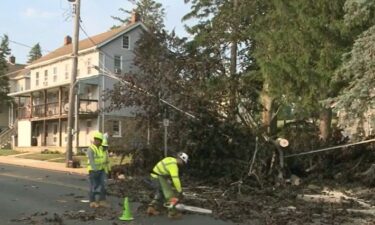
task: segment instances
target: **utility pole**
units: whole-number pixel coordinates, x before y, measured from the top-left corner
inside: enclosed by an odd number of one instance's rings
[[[74,24],[73,47],[72,56],[73,60],[71,77],[70,81],[69,98],[69,105],[67,123],[67,134],[66,157],[66,167],[72,167],[73,151],[72,152],[73,144],[73,130],[74,120],[73,115],[75,111],[74,109],[75,105],[75,95],[76,89],[75,87],[77,74],[78,58],[78,49],[79,35],[80,13],[80,0],[67,0],[73,3]]]
[[[164,157],[167,157],[168,155],[168,131],[169,121],[170,123],[169,119],[169,115],[167,106],[165,106],[164,111],[163,121],[164,131]]]

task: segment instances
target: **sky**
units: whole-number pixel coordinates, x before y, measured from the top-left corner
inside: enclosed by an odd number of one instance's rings
[[[63,45],[63,40],[66,35],[72,36],[73,30],[73,20],[71,14],[71,4],[66,0],[0,0],[0,34],[1,38],[5,34],[9,35],[11,52],[16,58],[16,63],[26,63],[30,48],[25,46],[33,46],[38,43],[41,45],[43,55]],[[111,18],[111,16],[119,16],[124,15],[119,11],[119,7],[131,10],[134,6],[127,0],[81,0],[81,19],[83,23],[83,27],[90,36],[107,31],[111,26],[120,23]],[[184,4],[184,0],[154,0],[163,4],[166,14],[165,23],[168,30],[174,29],[179,36],[186,36],[181,19],[190,9],[189,5]],[[84,33],[80,30],[80,39],[86,38]]]

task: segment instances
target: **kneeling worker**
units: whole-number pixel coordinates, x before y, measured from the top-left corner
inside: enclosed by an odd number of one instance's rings
[[[151,178],[155,191],[154,199],[152,201],[149,205],[147,212],[148,215],[159,215],[160,213],[157,209],[158,206],[163,204],[164,200],[170,202],[175,202],[178,197],[182,198],[182,192],[181,183],[179,177],[179,166],[187,165],[188,159],[188,155],[183,152],[179,152],[176,157],[167,157],[158,162],[153,169],[151,173]],[[173,219],[181,217],[182,214],[172,207],[168,212],[168,217]],[[171,185],[167,180],[171,179],[174,187],[177,192],[177,194],[174,192]]]

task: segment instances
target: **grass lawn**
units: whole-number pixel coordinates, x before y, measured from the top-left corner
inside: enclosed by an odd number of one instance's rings
[[[65,155],[60,153],[47,154],[37,153],[32,153],[34,154],[30,154],[18,156],[20,158],[32,159],[36,160],[49,161],[54,161],[52,160],[57,159],[61,158],[64,159],[65,157]]]
[[[120,164],[121,157],[117,156],[114,156],[109,158],[110,164],[111,166]],[[82,167],[87,167],[87,157],[85,156],[75,156],[72,158],[78,159],[80,160],[81,166]],[[122,163],[123,164],[125,164],[130,162],[130,158],[129,157],[125,157],[125,158]],[[62,162],[64,162],[63,160]]]
[[[7,149],[0,149],[0,156],[5,156],[9,155],[20,154],[21,152],[13,150]]]
[[[63,163],[65,163],[65,154],[59,153],[41,154],[43,153],[35,153],[31,154],[23,155],[17,157],[38,160],[54,162]],[[79,155],[77,156],[73,156],[74,159],[76,159],[80,160],[81,166],[82,167],[86,167],[87,165],[87,156],[85,155]],[[108,159],[110,159],[110,163],[111,165],[115,165],[120,164],[121,157],[119,156],[113,156]],[[130,162],[130,158],[126,156],[122,163],[125,164]]]

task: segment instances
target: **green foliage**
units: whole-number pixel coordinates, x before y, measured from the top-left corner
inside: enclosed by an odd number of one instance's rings
[[[340,29],[344,14],[343,10],[344,0],[332,1],[327,0],[311,1],[296,0],[288,1],[273,0],[265,2],[259,1],[257,5],[258,11],[255,15],[252,25],[248,29],[249,34],[254,36],[256,48],[253,53],[262,73],[263,77],[270,86],[271,95],[279,98],[283,95],[283,101],[295,104],[297,110],[302,109],[306,112],[305,116],[309,116],[313,112],[319,111],[320,101],[335,94],[336,90],[332,88],[331,79],[335,69],[340,65],[341,56],[348,44],[347,40],[342,36]]]
[[[366,0],[347,0],[345,7],[345,19],[346,25],[345,29],[350,32],[353,37],[357,37],[350,52],[343,54],[343,65],[338,69],[335,77],[336,81],[340,84],[341,90],[340,94],[334,99],[328,99],[335,102],[335,110],[340,111],[343,118],[339,121],[342,127],[349,127],[358,124],[358,133],[361,133],[363,122],[367,120],[374,126],[375,116],[373,112],[375,104],[375,62],[374,58],[375,44],[375,2]]]
[[[348,28],[349,29],[353,29],[357,32],[363,32],[363,31],[368,29],[371,24],[375,24],[375,5],[374,1],[370,0],[348,0],[345,2],[345,6],[344,8],[346,13],[344,19],[345,19],[345,23]]]
[[[30,51],[28,56],[28,60],[27,63],[31,63],[36,60],[42,57],[41,48],[38,42],[37,44],[32,47]]]
[[[128,10],[124,8],[120,8],[119,11],[126,15],[125,17],[119,16],[112,16],[112,18],[124,24],[130,23],[129,22],[131,18],[131,14],[134,12],[139,16],[140,16],[141,21],[145,24],[148,29],[153,30],[159,30],[164,28],[164,23],[165,11],[161,3],[157,3],[156,1],[152,0],[137,0],[139,1],[127,0],[132,3],[136,2],[135,5],[135,9],[132,11]]]
[[[341,68],[338,70],[336,79],[345,84],[340,94],[336,99],[336,109],[345,111],[347,120],[342,121],[348,125],[352,124],[357,119],[367,117],[365,113],[374,109],[375,103],[375,61],[374,57],[375,47],[375,25],[362,34],[355,42],[353,48],[350,53],[344,56],[344,62]],[[372,121],[374,121],[373,117]]]
[[[210,112],[202,105],[198,110],[201,116],[200,121],[194,121],[189,125],[190,130],[188,138],[191,147],[194,151],[189,152],[192,158],[189,170],[193,172],[194,176],[207,179],[216,179],[218,178],[236,180],[241,179],[247,173],[250,159],[254,150],[254,142],[255,138],[245,127],[232,124],[219,120],[220,116]]]
[[[8,77],[4,75],[7,74],[8,67],[7,66],[7,58],[10,54],[11,49],[9,47],[9,39],[7,35],[3,35],[5,36],[1,38],[0,49],[0,105],[7,103],[10,99],[7,95],[9,92],[9,86]]]
[[[254,136],[262,132],[259,120],[263,107],[259,102],[259,97],[263,87],[269,87],[270,99],[277,99],[285,118],[292,119],[317,118],[322,106],[322,100],[336,96],[340,88],[352,82],[353,76],[360,76],[354,64],[349,66],[352,71],[342,83],[332,77],[343,61],[347,64],[351,57],[343,60],[341,55],[349,50],[364,21],[352,23],[356,28],[352,31],[343,26],[350,21],[343,10],[351,5],[346,0],[319,0],[315,1],[295,0],[246,1],[232,0],[191,0],[191,12],[185,16],[184,20],[196,19],[197,23],[186,30],[194,37],[190,40],[182,39],[162,29],[153,29],[142,36],[135,51],[136,58],[134,62],[140,70],[135,74],[127,74],[122,78],[135,86],[118,86],[108,94],[112,101],[112,108],[135,107],[143,109],[138,111],[138,116],[142,118],[140,126],[147,126],[151,131],[151,149],[163,150],[163,133],[162,120],[167,110],[171,123],[168,135],[170,152],[183,150],[192,155],[192,168],[196,169],[202,176],[226,176],[238,179],[245,171],[254,148]],[[317,131],[313,130],[303,134],[303,129],[285,130],[292,137],[313,138],[314,145],[318,140]],[[272,152],[272,147],[258,154],[264,168]],[[368,56],[357,68],[367,68],[362,64],[367,63],[369,67],[373,65],[366,60],[370,60],[371,39],[363,47],[369,50]],[[194,119],[179,111],[174,107],[195,115]],[[308,143],[295,143],[296,148],[305,147]],[[162,103],[161,98],[174,106],[169,107]],[[373,81],[368,81],[369,91],[373,86]],[[157,12],[148,11],[153,15],[161,15]]]

